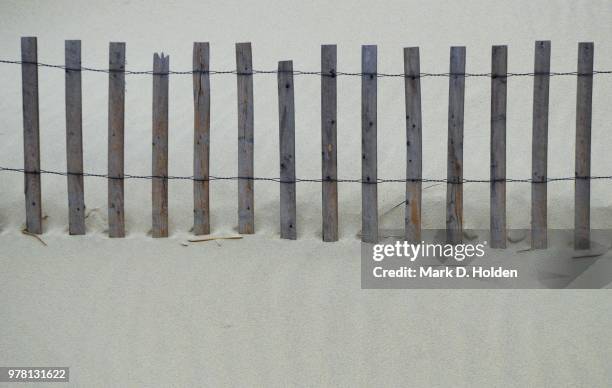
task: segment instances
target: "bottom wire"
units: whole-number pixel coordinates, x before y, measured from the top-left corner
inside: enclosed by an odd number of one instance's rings
[[[27,171],[22,168],[0,167],[0,172],[11,172],[29,174],[42,174],[64,176],[75,176],[92,177],[110,179],[157,179],[180,180],[200,181],[204,182],[208,181],[227,180],[242,180],[265,181],[280,183],[321,183],[326,182],[349,183],[374,184],[385,183],[405,183],[409,182],[442,183],[460,184],[467,183],[495,183],[499,182],[520,183],[545,183],[561,181],[590,180],[611,180],[612,176],[581,176],[549,178],[541,180],[535,180],[531,178],[517,179],[513,178],[499,179],[464,179],[458,180],[428,178],[402,179],[386,179],[380,178],[374,181],[365,181],[361,179],[333,179],[297,178],[294,180],[283,180],[277,177],[251,177],[229,176],[210,176],[207,178],[196,178],[193,176],[164,176],[123,174],[123,176],[113,177],[106,174],[83,172],[85,173],[75,173],[49,170]]]

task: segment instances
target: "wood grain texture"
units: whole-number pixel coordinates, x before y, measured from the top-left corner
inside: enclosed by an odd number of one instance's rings
[[[490,244],[491,248],[505,248],[507,239],[506,220],[506,118],[507,92],[507,46],[492,46],[491,107],[490,128],[491,132],[490,157]]]
[[[108,151],[108,205],[109,237],[125,237],[124,189],[124,124],[125,102],[125,42],[111,42],[109,46],[109,102]]]
[[[67,180],[69,216],[69,232],[72,236],[85,234],[85,214],[84,191],[83,166],[82,108],[81,56],[81,40],[66,40],[65,45],[65,63],[66,67],[65,76],[66,129],[67,170],[68,174]]]
[[[407,153],[406,176],[405,233],[406,240],[413,243],[421,243],[421,220],[422,172],[422,123],[421,100],[420,69],[419,47],[404,48],[405,101],[406,119],[406,147]]]
[[[337,45],[321,45],[321,133],[322,159],[322,239],[327,242],[333,242],[338,240],[338,204],[337,161],[337,79],[336,75],[337,67]]]
[[[152,236],[156,238],[168,236],[168,123],[169,56],[163,54],[159,55],[154,53],[153,69],[154,73],[153,78],[152,132],[152,174],[154,177],[152,180]]]
[[[282,61],[278,63],[278,92],[279,114],[279,144],[280,166],[280,230],[281,238],[295,240],[297,237],[296,219],[295,146],[295,117],[293,71],[293,65],[292,61]]]
[[[547,160],[548,134],[549,96],[551,42],[547,41],[535,41],[534,75],[532,138],[532,175],[531,196],[531,249],[547,249]]]
[[[590,249],[590,185],[591,163],[591,130],[592,108],[593,66],[594,44],[589,42],[579,42],[578,57],[577,95],[576,116],[575,179],[575,212],[574,249]]]
[[[22,83],[23,125],[24,165],[25,175],[24,180],[25,188],[26,230],[31,233],[42,234],[42,214],[41,191],[40,162],[39,106],[37,54],[37,37],[21,37]]]
[[[193,46],[193,67],[194,119],[194,221],[193,233],[197,235],[210,234],[209,183],[210,137],[210,93],[209,64],[209,42],[195,42]]]
[[[251,43],[236,43],[237,84],[238,114],[238,203],[239,234],[251,234],[255,232],[254,215],[254,170],[254,118],[253,95],[252,56]]]
[[[446,221],[447,242],[451,244],[458,244],[462,242],[463,236],[463,189],[462,185],[463,173],[463,150],[464,116],[465,74],[466,51],[465,47],[451,47],[450,58],[449,97],[448,120],[448,141],[447,192]]]
[[[362,129],[362,241],[369,243],[378,243],[378,212],[377,189],[377,45],[363,45],[362,50],[362,102],[361,107]]]

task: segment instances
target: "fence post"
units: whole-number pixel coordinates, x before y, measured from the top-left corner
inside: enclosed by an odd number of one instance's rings
[[[210,110],[209,52],[209,42],[195,42],[193,48],[193,58],[194,118],[194,226],[193,230],[195,235],[210,234],[209,188]]]
[[[593,66],[594,44],[590,42],[579,43],[578,56],[577,97],[576,120],[576,150],[575,169],[576,173],[575,188],[575,216],[574,249],[590,249],[590,178],[591,136],[592,95],[593,77]]]
[[[296,221],[296,200],[295,147],[295,119],[294,96],[293,73],[293,65],[292,61],[282,61],[278,63],[278,87],[279,109],[279,137],[280,171],[280,220],[281,238],[294,240],[297,238]]]
[[[21,37],[22,78],[22,88],[24,148],[25,190],[26,214],[26,228],[29,233],[42,234],[42,215],[41,192],[40,161],[39,111],[37,49],[37,37]]]
[[[377,171],[377,45],[363,45],[362,50],[362,106],[361,110],[362,126],[362,241],[369,243],[378,243]]]
[[[250,234],[254,233],[254,162],[254,120],[253,97],[252,54],[251,43],[236,43],[237,85],[238,109],[238,201],[239,233],[244,234]]]
[[[152,174],[154,177],[152,180],[152,237],[168,237],[168,123],[168,118],[169,56],[163,54],[159,55],[154,53],[153,76],[152,142]]]
[[[85,234],[85,215],[84,192],[83,165],[82,126],[82,96],[81,73],[81,40],[65,40],[65,61],[66,69],[65,73],[66,127],[68,187],[69,221],[69,234],[74,235],[80,235]]]
[[[322,150],[322,227],[323,241],[333,242],[338,240],[338,201],[337,178],[337,80],[336,76],[337,54],[337,45],[321,45],[321,106]]]
[[[124,193],[124,122],[125,100],[125,42],[111,42],[109,48],[109,113],[108,136],[108,205],[109,237],[125,237]]]
[[[447,193],[446,225],[447,233],[447,242],[451,244],[457,244],[462,242],[463,224],[463,192],[462,188],[463,172],[463,148],[464,114],[465,70],[466,51],[465,47],[451,47],[450,58],[449,99],[448,122],[448,142]]]
[[[420,69],[419,47],[404,48],[405,101],[406,113],[406,144],[407,154],[406,177],[405,232],[406,241],[417,243],[421,241],[421,220],[422,172],[422,125],[421,102]]]
[[[506,220],[506,118],[507,92],[507,46],[492,46],[491,94],[491,110],[490,125],[491,129],[490,162],[490,175],[491,179],[490,188],[490,230],[491,248],[505,248],[507,239]]]
[[[531,207],[531,249],[547,249],[547,162],[548,128],[550,61],[551,45],[550,41],[536,41],[535,46],[534,77],[533,112],[532,168],[532,179],[531,192],[532,196]]]

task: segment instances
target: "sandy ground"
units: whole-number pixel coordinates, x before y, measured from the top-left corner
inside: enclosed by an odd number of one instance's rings
[[[257,235],[243,240],[182,247],[178,238],[165,241],[132,238],[115,242],[99,236],[71,238],[57,236],[46,240],[47,248],[34,239],[4,234],[0,241],[22,253],[1,259],[2,311],[1,362],[6,365],[70,365],[73,384],[80,386],[456,386],[468,387],[481,386],[608,386],[612,377],[608,368],[611,345],[609,325],[612,312],[609,291],[581,291],[359,290],[359,243],[344,241],[320,248],[317,239],[304,239],[292,243]]]
[[[256,183],[256,235],[241,240],[181,245],[190,235],[192,198],[190,182],[173,182],[170,187],[170,239],[150,239],[150,181],[131,181],[126,184],[128,238],[110,241],[106,236],[106,181],[86,179],[87,237],[67,237],[66,183],[63,177],[43,176],[44,244],[20,233],[24,218],[22,175],[3,172],[0,176],[0,225],[1,365],[70,365],[73,386],[500,386],[609,386],[612,379],[606,360],[612,356],[610,295],[608,291],[470,291],[360,290],[359,271],[360,185],[340,184],[340,242],[326,245],[320,241],[320,185],[302,183],[298,188],[298,241],[289,242],[278,239],[278,186],[272,183]],[[40,62],[63,64],[64,39],[83,39],[83,65],[106,68],[109,41],[126,41],[129,70],[151,69],[153,51],[169,53],[171,70],[190,70],[192,41],[211,41],[211,69],[234,69],[234,42],[253,41],[254,69],[275,69],[278,60],[293,59],[296,70],[319,70],[321,43],[338,43],[338,69],[360,71],[360,44],[379,44],[379,72],[402,72],[402,46],[421,46],[421,71],[448,72],[449,45],[467,45],[467,71],[489,72],[491,44],[509,44],[509,71],[527,72],[533,69],[533,40],[551,39],[553,71],[575,71],[578,41],[595,41],[595,69],[612,69],[612,7],[608,1],[498,1],[342,2],[219,2],[185,1],[160,4],[142,1],[70,2],[3,1],[0,5],[0,58],[19,59],[19,36],[38,35]],[[236,175],[236,87],[234,75],[212,77],[211,174]],[[379,80],[379,177],[404,177],[403,81],[394,78]],[[40,69],[41,156],[43,169],[65,171],[64,73],[60,70]],[[551,87],[549,176],[573,176],[576,78],[554,78]],[[127,78],[126,123],[126,173],[150,175],[151,81],[146,75]],[[320,177],[320,82],[315,76],[296,77],[297,176]],[[488,178],[490,81],[478,78],[466,81],[465,177]],[[530,177],[532,78],[512,78],[508,85],[508,177]],[[255,169],[258,176],[278,176],[278,118],[275,76],[255,76]],[[445,177],[447,79],[423,79],[424,177]],[[107,75],[83,74],[85,170],[106,172]],[[191,175],[193,114],[190,75],[170,78],[170,175]],[[339,176],[352,179],[360,175],[360,79],[348,77],[338,79]],[[20,67],[0,66],[0,166],[22,167]],[[596,76],[593,100],[593,175],[610,175],[612,163],[609,104],[612,76]],[[236,182],[215,182],[211,190],[213,234],[226,236],[236,233]],[[566,229],[573,224],[573,183],[550,184],[549,226]],[[488,186],[475,184],[465,186],[465,220],[467,227],[488,227]],[[607,182],[592,183],[592,227],[612,228],[612,186]],[[530,187],[522,183],[508,186],[508,215],[511,228],[528,228]],[[424,191],[424,227],[443,227],[445,186],[432,186]],[[403,185],[389,184],[378,188],[381,215],[403,200]],[[403,213],[394,210],[382,218],[382,227],[401,228]]]

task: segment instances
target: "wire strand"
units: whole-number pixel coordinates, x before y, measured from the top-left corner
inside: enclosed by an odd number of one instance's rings
[[[197,178],[193,176],[179,176],[173,175],[165,176],[125,174],[113,177],[107,174],[86,172],[82,173],[77,173],[49,170],[27,171],[22,168],[0,167],[0,172],[10,172],[28,174],[43,174],[61,176],[78,176],[111,179],[138,179],[143,180],[162,179],[173,180],[206,181],[241,180],[264,181],[280,183],[319,183],[326,182],[370,184],[420,182],[427,183],[450,183],[454,184],[475,183],[492,183],[497,182],[520,183],[545,183],[563,181],[588,180],[612,180],[612,176],[578,176],[566,177],[546,178],[542,180],[537,180],[529,178],[483,179],[472,179],[464,178],[460,180],[454,180],[430,178],[404,178],[406,179],[394,178],[388,179],[380,178],[375,181],[365,181],[361,179],[337,179],[297,178],[294,180],[283,180],[277,177],[251,177],[229,176],[215,176],[211,175],[206,178]]]
[[[380,78],[388,77],[405,78],[451,77],[454,76],[491,78],[500,77],[491,73],[420,73],[418,76],[401,73],[374,73],[352,72],[342,72],[336,71],[332,72],[306,71],[297,70],[291,71],[265,70],[253,70],[250,72],[239,72],[235,69],[229,70],[212,70],[204,71],[200,70],[172,71],[160,73],[149,70],[138,71],[132,70],[125,70],[121,71],[90,67],[72,68],[62,65],[14,60],[0,59],[0,63],[5,64],[31,64],[39,67],[59,69],[67,71],[81,71],[103,73],[121,73],[127,75],[191,75],[196,74],[225,75],[248,75],[267,74],[290,73],[297,76],[305,75],[326,76],[334,77],[339,76],[370,76],[375,75]],[[505,77],[531,77],[540,75],[549,76],[588,76],[606,74],[612,74],[612,70],[593,70],[593,73],[578,73],[577,71],[540,73],[532,72],[511,72],[506,74]]]

